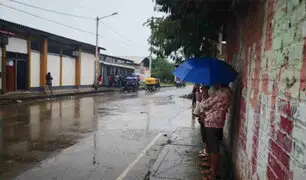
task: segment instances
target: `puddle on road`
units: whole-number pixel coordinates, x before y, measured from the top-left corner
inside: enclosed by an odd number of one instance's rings
[[[158,105],[164,105],[175,104],[175,101],[172,95],[168,96],[165,98],[166,97],[160,98],[154,101],[155,104]]]
[[[137,93],[131,94],[111,94],[107,96],[78,97],[54,100],[46,101],[38,101],[31,103],[7,106],[0,110],[0,179],[11,179],[49,156],[56,153],[79,142],[80,139],[87,136],[98,128],[98,121],[103,117],[107,117],[119,115],[130,110],[129,106],[122,106],[122,100],[134,99],[138,97]]]
[[[16,106],[8,106],[0,110],[0,179],[11,179],[28,167],[39,162],[52,154],[75,144],[81,139],[97,129],[97,116],[103,116],[110,111],[115,112],[116,108],[99,108],[101,101],[106,102],[105,100],[98,97],[82,97],[84,98],[65,99],[67,100],[46,101],[35,103]]]
[[[159,106],[171,104],[175,104],[176,97],[172,96],[163,96],[156,94],[140,98],[137,92],[132,94],[122,94],[103,96],[98,96],[42,101],[14,106],[8,106],[0,110],[0,179],[8,179],[16,176],[35,164],[56,153],[79,142],[79,140],[94,131],[99,127],[99,122],[105,123],[107,120],[114,121],[112,125],[117,127],[118,117],[128,119],[143,118],[146,122],[146,115],[143,115],[146,111],[142,108],[148,105],[155,105]],[[131,132],[130,139],[144,138],[140,135],[135,135]],[[143,126],[147,123],[144,123],[136,126]],[[104,122],[100,121],[102,116]],[[124,113],[124,117],[120,116]]]

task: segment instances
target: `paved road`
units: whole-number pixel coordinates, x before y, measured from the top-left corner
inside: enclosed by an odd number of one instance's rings
[[[198,124],[191,117],[190,101],[178,97],[191,91],[190,86],[183,89],[168,88],[156,93],[147,95],[142,91],[133,94],[111,93],[54,100],[30,102],[25,104],[11,105],[0,108],[0,144],[2,168],[0,164],[0,179],[61,179],[65,180],[92,179],[104,179],[108,180],[123,179],[145,179],[149,170],[162,150],[162,146],[169,141],[169,137],[179,129],[185,127],[192,129]]]

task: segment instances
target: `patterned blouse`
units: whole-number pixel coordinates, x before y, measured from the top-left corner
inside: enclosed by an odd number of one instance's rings
[[[205,127],[218,128],[223,128],[226,118],[226,114],[230,105],[231,95],[230,89],[228,88],[221,88],[223,89],[217,91],[215,96],[214,97],[210,97],[206,100],[202,102],[201,103],[202,108],[204,109],[205,115],[204,121]]]

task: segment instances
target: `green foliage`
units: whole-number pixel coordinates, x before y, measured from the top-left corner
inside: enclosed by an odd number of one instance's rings
[[[152,32],[148,42],[152,45],[151,49],[159,58],[169,57],[178,62],[186,58],[206,56],[215,56],[218,51],[216,47],[218,39],[218,36],[225,21],[227,12],[230,2],[231,1],[201,0],[155,0],[156,6],[154,10],[168,14],[160,18],[153,18],[148,20],[147,24],[151,29]]]
[[[173,64],[172,64],[168,61],[165,59],[160,58],[156,58],[152,60],[152,76],[158,78],[163,82],[169,81],[173,81],[174,77],[172,74],[172,72],[175,68]]]

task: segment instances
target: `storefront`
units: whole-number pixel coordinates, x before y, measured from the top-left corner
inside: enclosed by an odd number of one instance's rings
[[[135,71],[135,67],[132,65],[134,64],[133,61],[117,57],[101,54],[100,57],[100,73],[103,77],[103,81],[104,85],[108,85],[108,77],[112,75],[116,76],[117,75],[123,76],[123,77],[127,76],[131,76]]]

